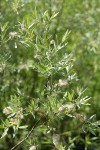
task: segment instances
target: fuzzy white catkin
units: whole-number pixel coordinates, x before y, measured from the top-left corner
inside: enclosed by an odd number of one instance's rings
[[[31,150],[36,150],[36,146],[32,146],[28,149]]]
[[[6,115],[7,115],[13,112],[13,109],[10,107],[6,107],[3,109],[3,113]]]
[[[63,86],[67,86],[68,85],[68,81],[66,80],[59,79],[59,83],[58,84],[61,88]]]
[[[53,138],[53,144],[56,146],[54,147],[58,147],[59,146],[60,136],[59,134],[53,134],[52,140]]]

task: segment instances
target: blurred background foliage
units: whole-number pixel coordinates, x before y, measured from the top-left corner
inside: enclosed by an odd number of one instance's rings
[[[100,94],[100,53],[99,49],[100,45],[99,38],[100,40],[100,0],[94,0],[56,0],[0,0],[0,24],[1,28],[0,47],[0,107],[1,128],[0,132],[1,136],[6,123],[9,127],[10,126],[8,134],[0,140],[0,149],[3,150],[10,149],[25,137],[34,124],[35,126],[34,133],[17,148],[18,150],[29,149],[32,145],[37,145],[37,149],[47,150],[46,149],[90,150],[100,150],[100,128],[95,133],[90,133],[89,129],[93,130],[93,128],[89,126],[89,128],[83,130],[89,130],[85,132],[81,130],[84,118],[84,114],[88,116],[88,118],[96,113],[96,119],[100,121],[100,104],[99,100]],[[67,99],[77,99],[79,90],[80,89],[86,89],[85,94],[92,98],[89,100],[90,106],[83,106],[77,113],[77,110],[70,110],[69,115],[75,115],[76,119],[72,119],[63,113],[58,114],[53,121],[53,117],[57,112],[57,108],[62,109],[59,106],[66,103],[65,98],[63,98],[63,104],[61,101],[56,103],[56,99],[61,99],[66,90],[69,92]],[[17,133],[19,123],[12,129],[6,117],[2,112],[7,105],[14,109],[10,110],[15,114],[15,119],[20,112],[20,119],[23,119],[22,108],[23,108],[25,120],[21,121],[24,130],[19,129]],[[67,108],[74,109],[74,102],[71,106],[67,105]],[[58,144],[60,140],[58,134],[60,134],[62,143]],[[67,89],[66,87],[61,88],[60,86],[67,85],[67,81],[68,83]],[[67,65],[69,72],[64,71]],[[27,120],[28,129],[24,126]],[[76,80],[76,74],[78,77],[78,83]],[[48,105],[44,104],[47,99]],[[59,87],[56,87],[59,80]],[[52,142],[52,138],[57,140]],[[61,80],[66,78],[69,80]],[[48,134],[44,133],[48,130]],[[29,150],[35,150],[35,146],[34,148]],[[49,108],[49,103],[52,108]],[[69,77],[73,78],[72,81]],[[45,122],[48,120],[47,125]],[[59,49],[63,49],[60,52]],[[95,119],[94,115],[92,119]],[[3,120],[7,120],[4,123]],[[68,145],[65,147],[62,145]],[[34,103],[34,98],[36,102]],[[51,104],[50,98],[52,100]],[[14,135],[13,130],[15,130]],[[54,54],[52,51],[53,48]],[[76,72],[75,76],[74,72]]]

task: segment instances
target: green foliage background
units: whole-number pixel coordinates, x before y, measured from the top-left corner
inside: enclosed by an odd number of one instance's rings
[[[1,28],[0,31],[1,33],[0,42],[0,115],[1,120],[0,131],[1,136],[0,143],[0,149],[3,150],[11,149],[26,150],[33,146],[37,149],[46,150],[46,149],[55,150],[59,149],[62,150],[100,150],[100,122],[96,120],[100,120],[100,104],[99,100],[100,94],[100,53],[99,49],[100,45],[99,41],[100,37],[100,16],[100,0],[69,0],[12,0],[0,0],[0,24]]]

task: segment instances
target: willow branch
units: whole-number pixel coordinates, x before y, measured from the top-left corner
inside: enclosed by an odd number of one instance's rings
[[[27,139],[28,139],[28,138],[31,134],[36,126],[38,122],[42,120],[42,119],[41,117],[31,129],[25,138],[23,139],[19,142],[13,147],[9,150],[14,150],[19,146]]]

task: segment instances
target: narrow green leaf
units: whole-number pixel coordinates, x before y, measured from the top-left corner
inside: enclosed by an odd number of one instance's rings
[[[1,139],[7,135],[8,131],[9,128],[6,128],[3,133],[0,139]]]
[[[25,129],[29,126],[27,125],[23,126],[20,126],[19,129]]]
[[[70,33],[71,32],[67,30],[63,36],[62,39],[62,43],[64,43],[65,42],[67,37]]]

